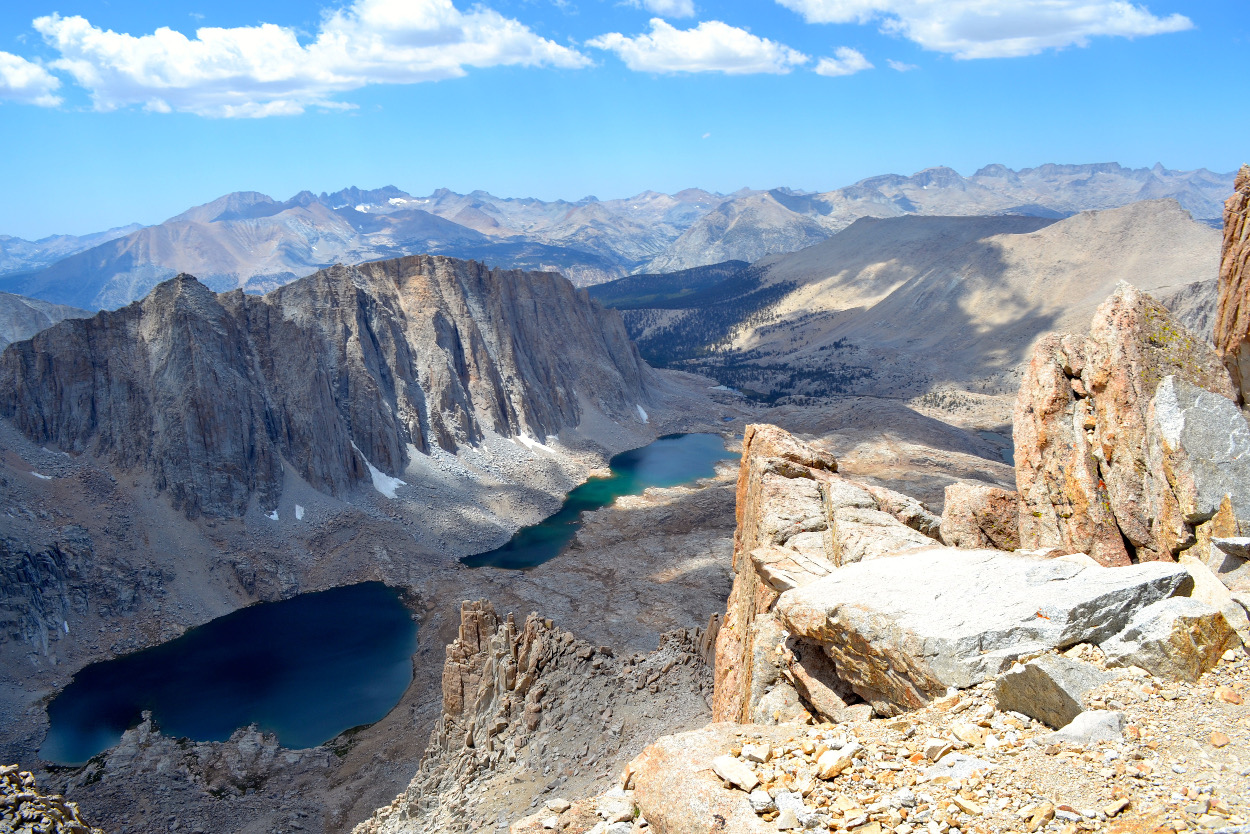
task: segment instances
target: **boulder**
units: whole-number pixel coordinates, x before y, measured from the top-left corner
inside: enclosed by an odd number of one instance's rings
[[[1233,591],[1250,591],[1250,537],[1212,538],[1204,562],[1227,588]],[[1195,558],[1199,558],[1201,554],[1195,554]]]
[[[1240,604],[1234,600],[1231,592],[1203,562],[1192,556],[1182,555],[1178,561],[1190,574],[1194,581],[1194,587],[1189,596],[1218,609],[1237,635],[1243,645],[1250,646],[1250,618]]]
[[[818,642],[834,662],[838,676],[883,716],[923,706],[952,687],[965,688],[1006,670],[1022,655],[1084,642],[1102,642],[1122,630],[1136,611],[1190,587],[1193,580],[1177,565],[1146,564],[1110,569],[990,550],[971,551],[934,547],[881,560],[862,562],[839,569],[826,578],[782,594],[774,609],[783,626],[796,636]]]
[[[1219,279],[1219,296],[1214,333],[1216,349],[1233,379],[1243,405],[1250,397],[1250,165],[1242,167],[1235,181],[1235,193],[1225,202],[1224,217],[1224,240]]]
[[[1032,549],[1059,549],[1069,552],[1086,552],[1104,566],[1125,565],[1132,563],[1116,524],[1105,485],[1101,479],[1095,454],[1094,434],[1097,422],[1081,375],[1093,346],[1089,338],[1074,336],[1047,336],[1037,344],[1017,397],[1013,418],[1021,548]]]
[[[1187,597],[1175,597],[1157,602],[1135,613],[1123,630],[1101,644],[1109,666],[1138,666],[1159,677],[1195,682],[1204,672],[1216,665],[1225,651],[1235,646],[1238,639],[1232,628],[1220,611],[1207,603]]]
[[[786,642],[789,653],[788,677],[803,702],[815,718],[835,722],[844,720],[848,701],[854,699],[854,695],[843,681],[839,679],[833,662],[825,653],[818,643],[792,637]]]
[[[1088,663],[1062,656],[1044,655],[999,677],[994,688],[999,710],[1018,712],[1038,720],[1056,729],[1066,726],[1085,709],[1082,699],[1086,692],[1111,679],[1112,675]]]
[[[1227,496],[1235,520],[1250,520],[1250,425],[1232,399],[1203,390],[1172,374],[1162,380],[1148,408],[1146,499],[1161,546],[1173,553],[1195,542],[1194,527],[1216,515]]]
[[[768,424],[750,424],[745,428],[743,444],[745,454],[749,451],[759,457],[773,460],[779,469],[784,469],[786,462],[808,469],[838,472],[838,465],[835,456],[830,453],[798,440],[781,428]]]
[[[716,636],[713,708],[715,720],[750,721],[757,712],[758,700],[777,686],[775,649],[782,640],[756,621],[767,616],[781,591],[813,581],[835,569],[832,560],[826,557],[824,543],[829,536],[827,504],[834,495],[837,506],[856,504],[873,508],[873,497],[836,474],[837,462],[831,454],[806,444],[773,425],[753,424],[745,432],[737,488],[736,521],[733,564],[734,581],[722,623]],[[817,551],[814,533],[821,536],[822,547]],[[788,705],[792,697],[782,692],[778,696]],[[770,704],[769,714],[779,711],[779,704]]]
[[[1157,478],[1148,461],[1149,406],[1161,382],[1170,374],[1204,391],[1232,399],[1234,392],[1227,373],[1211,346],[1176,322],[1165,308],[1123,281],[1095,314],[1089,337],[1047,337],[1038,342],[1017,399],[1014,416],[1017,487],[1020,498],[1021,547],[1028,549],[1057,548],[1088,553],[1103,565],[1128,564],[1133,561],[1173,560],[1178,549],[1192,542],[1191,531],[1178,531],[1176,519],[1180,514],[1166,478]]]
[[[891,515],[910,528],[934,540],[941,541],[941,517],[935,515],[925,503],[905,494],[886,488],[870,484],[859,484],[863,489],[870,494],[878,509]]]
[[[991,548],[1008,551],[1019,549],[1020,544],[1018,499],[1015,493],[983,483],[957,482],[946,487],[940,530],[942,542],[950,546],[970,549]]]
[[[830,518],[830,529],[834,564],[840,567],[865,560],[876,559],[919,547],[928,547],[934,544],[933,539],[907,526],[891,515],[880,510],[848,507],[836,510]]]
[[[706,834],[710,831],[741,832],[748,834],[777,831],[776,826],[763,821],[753,810],[749,792],[739,789],[725,790],[723,778],[713,770],[713,763],[742,742],[740,724],[710,724],[699,730],[659,738],[629,764],[633,773],[634,801],[652,830],[669,834]],[[758,744],[783,745],[793,734],[793,728],[752,727],[752,735],[758,735]]]
[[[747,765],[730,755],[726,754],[717,757],[712,760],[712,768],[714,773],[723,780],[732,784],[740,789],[749,793],[759,785],[759,780],[752,769]]]
[[[1103,741],[1116,742],[1122,740],[1122,733],[1127,721],[1123,712],[1104,710],[1088,710],[1079,714],[1068,724],[1046,738],[1048,743],[1066,743],[1075,745],[1086,746]]]

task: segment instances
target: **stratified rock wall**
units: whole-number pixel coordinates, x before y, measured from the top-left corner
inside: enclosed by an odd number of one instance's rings
[[[1215,344],[1220,355],[1233,378],[1241,403],[1245,406],[1250,398],[1250,164],[1241,168],[1235,183],[1235,192],[1224,205],[1224,244],[1219,279],[1219,297],[1215,327]]]
[[[1163,306],[1124,282],[1096,313],[1089,336],[1053,336],[1043,339],[1036,348],[1016,401],[1014,419],[1017,483],[1020,500],[1020,542],[1025,549],[1048,548],[1087,553],[1104,566],[1123,565],[1133,561],[1172,560],[1178,551],[1193,544],[1192,524],[1205,520],[1178,511],[1179,500],[1165,475],[1149,467],[1147,411],[1157,387],[1170,374],[1205,391],[1230,398],[1234,395],[1226,372],[1212,348],[1178,324]]]
[[[650,403],[651,370],[641,361],[616,313],[605,311],[557,274],[488,270],[477,262],[422,256],[325,270],[260,298],[236,291],[219,296],[187,274],[159,285],[147,298],[120,310],[64,323],[27,341],[13,344],[0,358],[0,412],[35,442],[55,444],[67,452],[99,454],[123,469],[143,467],[186,515],[241,515],[255,496],[265,511],[278,505],[284,461],[315,488],[337,496],[370,477],[370,465],[391,476],[401,473],[411,453],[476,443],[488,433],[542,439],[578,424],[587,408],[634,421],[638,403]]]

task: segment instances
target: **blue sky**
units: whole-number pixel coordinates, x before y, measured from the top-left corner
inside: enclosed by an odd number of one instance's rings
[[[274,0],[142,3],[118,0],[7,0],[0,9],[0,148],[8,199],[0,201],[0,233],[35,238],[54,233],[80,234],[130,222],[154,223],[232,190],[258,190],[282,200],[297,192],[392,184],[418,195],[440,187],[544,198],[615,197],[696,186],[726,192],[745,186],[829,190],[870,175],[948,165],[965,174],[994,161],[1016,168],[1051,162],[1117,161],[1126,165],[1231,171],[1250,158],[1250,109],[1239,107],[1250,46],[1250,13],[1244,1],[1131,3],[1120,0],[765,0],[711,3],[685,0],[347,0],[334,4]]]

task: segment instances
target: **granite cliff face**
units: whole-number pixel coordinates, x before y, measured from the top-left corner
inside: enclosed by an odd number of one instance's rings
[[[1227,200],[1224,211],[1224,243],[1219,278],[1219,304],[1216,315],[1215,338],[1217,349],[1232,377],[1244,407],[1250,399],[1250,164],[1240,170],[1235,185],[1236,193]]]
[[[13,344],[0,358],[0,413],[31,439],[75,454],[95,454],[121,469],[143,469],[188,517],[241,515],[254,497],[265,512],[276,508],[286,466],[315,489],[339,497],[371,479],[389,489],[414,455],[479,443],[487,434],[542,442],[593,413],[638,422],[637,406],[649,403],[654,376],[638,356],[616,314],[605,312],[557,274],[490,270],[476,263],[425,255],[352,267],[335,266],[259,298],[236,292],[218,295],[187,274],[160,285],[144,301],[85,320],[68,321],[27,341]]]

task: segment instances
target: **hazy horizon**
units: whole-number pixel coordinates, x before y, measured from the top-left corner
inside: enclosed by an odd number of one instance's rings
[[[500,0],[481,5],[449,0],[364,0],[309,6],[284,0],[214,3],[210,9],[182,0],[153,7],[132,2],[17,0],[0,11],[0,152],[9,161],[10,200],[0,207],[0,233],[26,238],[97,232],[134,222],[151,225],[232,191],[259,191],[282,201],[297,192],[394,185],[418,197],[440,188],[544,199],[616,198],[693,188],[729,194],[743,187],[830,191],[870,176],[948,166],[966,175],[991,162],[1017,169],[1051,163],[1117,162],[1127,166],[1232,172],[1245,160],[1248,119],[1221,78],[1239,78],[1250,26],[1241,4],[1126,3],[1115,0],[920,3],[915,0],[785,0],[701,5],[690,0]]]

